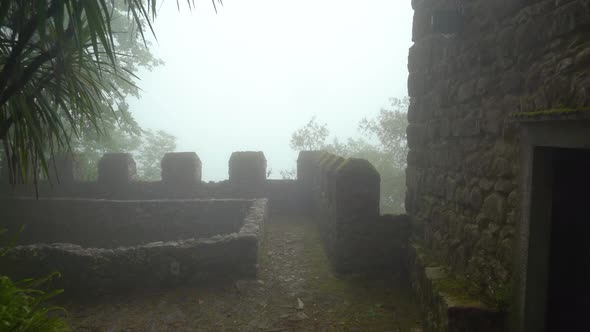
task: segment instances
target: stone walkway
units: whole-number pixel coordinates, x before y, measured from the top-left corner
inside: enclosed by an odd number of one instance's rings
[[[101,297],[82,300],[66,300],[63,304],[69,312],[69,321],[75,331],[264,331],[269,332],[292,331],[382,331],[411,332],[420,331],[416,309],[408,286],[394,277],[384,279],[359,277],[340,279],[335,277],[329,269],[328,262],[321,245],[317,229],[313,223],[303,218],[281,218],[266,225],[266,233],[260,256],[259,279],[209,285],[202,287],[154,291]]]

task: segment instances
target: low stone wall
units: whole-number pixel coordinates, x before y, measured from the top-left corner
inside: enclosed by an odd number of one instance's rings
[[[298,164],[301,168],[300,177],[302,191],[308,193],[310,208],[318,222],[325,247],[334,269],[338,272],[350,272],[368,270],[391,270],[404,271],[406,264],[406,253],[408,238],[410,233],[409,220],[406,216],[380,215],[379,211],[380,189],[380,176],[373,166],[366,160],[351,158],[347,159],[328,153],[318,153],[314,151],[304,151],[300,154]]]
[[[247,200],[170,200],[128,201],[72,199],[10,199],[0,201],[0,225],[13,233],[23,225],[25,229],[19,237],[19,244],[44,243],[73,243],[86,247],[112,248],[122,246],[133,246],[158,241],[169,241],[190,238],[204,238],[220,234],[226,234],[238,231],[242,225],[244,216],[252,201]]]
[[[25,277],[41,277],[55,270],[63,274],[57,286],[65,287],[68,291],[84,290],[84,292],[93,291],[127,289],[181,285],[208,280],[255,277],[256,272],[258,249],[267,215],[267,199],[239,202],[246,207],[240,227],[231,233],[206,237],[161,241],[132,246],[112,248],[93,248],[67,243],[36,244],[16,246],[0,259],[0,269],[8,275],[17,279]],[[166,227],[173,225],[174,209],[167,209],[170,218],[159,221]],[[229,201],[209,201],[222,205],[221,209],[226,208]],[[161,201],[162,206],[167,204],[186,203],[173,201]],[[224,222],[221,218],[210,222]],[[133,206],[136,202],[127,202]]]

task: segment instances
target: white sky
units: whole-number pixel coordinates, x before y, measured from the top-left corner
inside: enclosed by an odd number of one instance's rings
[[[163,129],[178,137],[178,151],[196,151],[203,163],[203,179],[217,181],[227,178],[227,162],[232,151],[264,150],[273,177],[278,178],[280,169],[294,169],[297,154],[288,147],[291,133],[304,125],[315,115],[319,123],[327,123],[332,135],[342,139],[357,135],[357,124],[363,117],[376,115],[387,103],[389,97],[404,97],[407,93],[407,56],[411,41],[412,11],[409,0],[226,0],[216,15],[209,0],[199,0],[197,10],[190,12],[182,0],[180,13],[176,7],[176,0],[165,0],[154,25],[158,41],[151,50],[166,63],[151,72],[141,70],[139,86],[143,89],[142,99],[130,99],[131,110],[143,128]]]

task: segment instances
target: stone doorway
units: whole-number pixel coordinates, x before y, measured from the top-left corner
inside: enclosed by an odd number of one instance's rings
[[[545,121],[537,119],[523,124],[523,143],[522,206],[515,274],[516,298],[514,331],[552,332],[557,331],[590,331],[590,321],[587,316],[590,305],[590,236],[590,123],[586,119]]]
[[[589,239],[590,231],[590,196],[588,192],[590,188],[590,149],[552,149],[553,160],[553,190],[549,248],[549,265],[547,291],[546,332],[561,331],[585,331],[590,330],[590,322],[586,316],[590,307],[590,243]]]

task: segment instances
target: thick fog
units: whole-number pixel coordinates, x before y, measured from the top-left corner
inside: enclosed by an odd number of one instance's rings
[[[381,108],[387,106],[389,97],[404,97],[407,93],[407,56],[411,41],[412,10],[409,1],[387,0],[354,1],[350,0],[301,0],[295,1],[275,0],[225,1],[216,14],[210,1],[199,1],[196,10],[190,11],[182,0],[180,13],[174,1],[168,0],[163,3],[154,27],[157,37],[151,52],[166,62],[152,71],[139,71],[142,99],[129,100],[132,112],[142,127],[166,130],[178,138],[178,151],[196,151],[203,162],[203,180],[227,179],[227,162],[232,151],[261,150],[265,152],[272,178],[278,178],[280,170],[294,168],[297,154],[289,148],[290,134],[305,124],[315,115],[319,123],[327,123],[332,135],[343,139],[357,134],[357,124],[363,117],[376,115]]]

